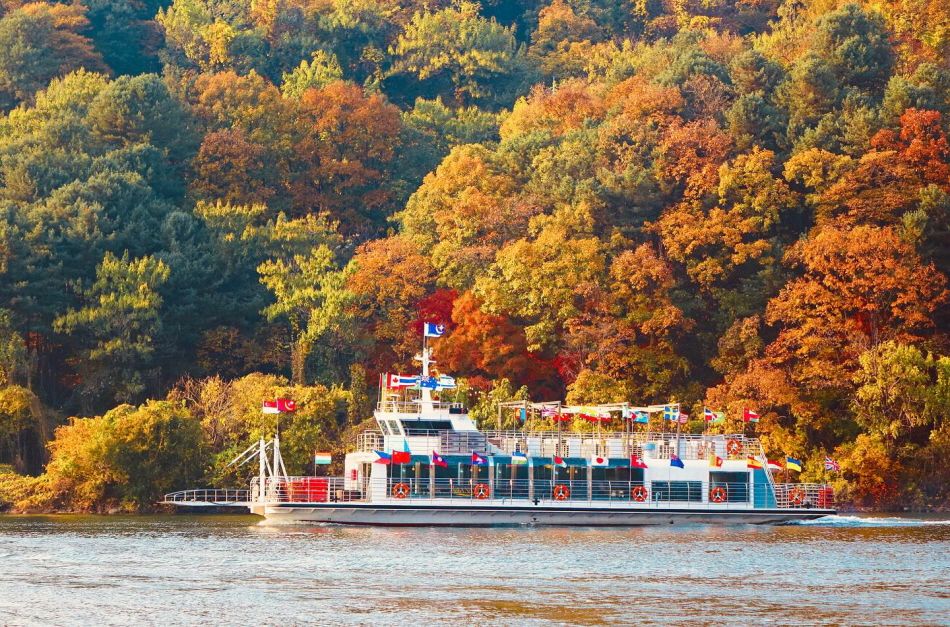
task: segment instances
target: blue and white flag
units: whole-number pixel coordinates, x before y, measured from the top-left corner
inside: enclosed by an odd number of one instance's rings
[[[671,421],[677,421],[679,418],[679,405],[678,404],[674,405],[669,405],[665,406],[663,410],[663,414],[665,419]]]
[[[445,331],[445,326],[441,324],[427,322],[424,325],[424,337],[440,337],[444,335]]]
[[[456,382],[454,378],[448,375],[440,375],[437,380],[438,389],[453,389],[457,387]]]
[[[634,415],[634,423],[647,424],[649,423],[649,414],[644,411],[636,411]]]

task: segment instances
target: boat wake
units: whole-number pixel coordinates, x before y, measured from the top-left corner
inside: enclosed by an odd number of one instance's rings
[[[906,527],[929,526],[950,526],[950,520],[930,520],[896,517],[872,517],[831,515],[816,519],[803,521],[794,521],[787,523],[793,525],[835,527]]]

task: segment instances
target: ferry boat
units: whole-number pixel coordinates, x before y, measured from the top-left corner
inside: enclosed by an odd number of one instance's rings
[[[742,434],[723,435],[638,431],[630,427],[621,432],[598,429],[582,433],[558,430],[479,430],[464,405],[432,397],[454,384],[450,377],[430,377],[431,351],[423,341],[421,377],[382,376],[375,417],[377,428],[360,434],[356,450],[345,455],[344,477],[288,476],[281,456],[279,437],[256,443],[235,460],[235,464],[257,457],[259,468],[248,490],[187,490],[166,495],[163,502],[180,507],[241,506],[273,522],[416,526],[573,525],[593,526],[662,525],[685,523],[780,523],[835,514],[832,489],[825,484],[775,483],[759,440]],[[518,413],[538,412],[555,417],[577,415],[600,417],[669,411],[669,405],[635,406],[620,404],[580,407],[524,402],[507,405]]]

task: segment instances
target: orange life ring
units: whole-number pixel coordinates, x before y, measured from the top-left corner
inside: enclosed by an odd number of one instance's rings
[[[716,503],[724,503],[727,499],[727,491],[725,487],[719,486],[715,486],[710,491],[710,501]]]
[[[490,494],[490,489],[488,484],[484,483],[479,483],[474,485],[473,490],[473,494],[474,498],[481,500],[489,498]]]
[[[789,491],[788,499],[789,498],[789,503],[795,506],[799,506],[803,504],[805,500],[806,495],[805,491],[801,488],[794,488]]]
[[[400,499],[406,498],[410,492],[409,486],[405,483],[400,482],[393,485],[392,489],[392,493],[393,497]]]
[[[646,487],[641,485],[636,485],[631,490],[631,497],[633,501],[640,502],[644,502],[648,499],[649,493]]]
[[[554,500],[559,501],[563,501],[567,500],[570,496],[570,490],[568,486],[562,484],[558,484],[553,489],[553,496]]]
[[[740,455],[742,451],[742,444],[739,440],[733,439],[728,439],[726,446],[727,455],[730,457],[735,457]]]

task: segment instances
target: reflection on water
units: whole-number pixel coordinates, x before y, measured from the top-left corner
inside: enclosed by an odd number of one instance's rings
[[[946,624],[950,611],[950,520],[839,516],[812,523],[769,527],[739,526],[683,526],[619,529],[518,528],[487,529],[420,529],[271,526],[245,516],[158,516],[154,517],[0,516],[0,624],[276,624],[494,621],[511,624],[702,623],[869,623]]]

